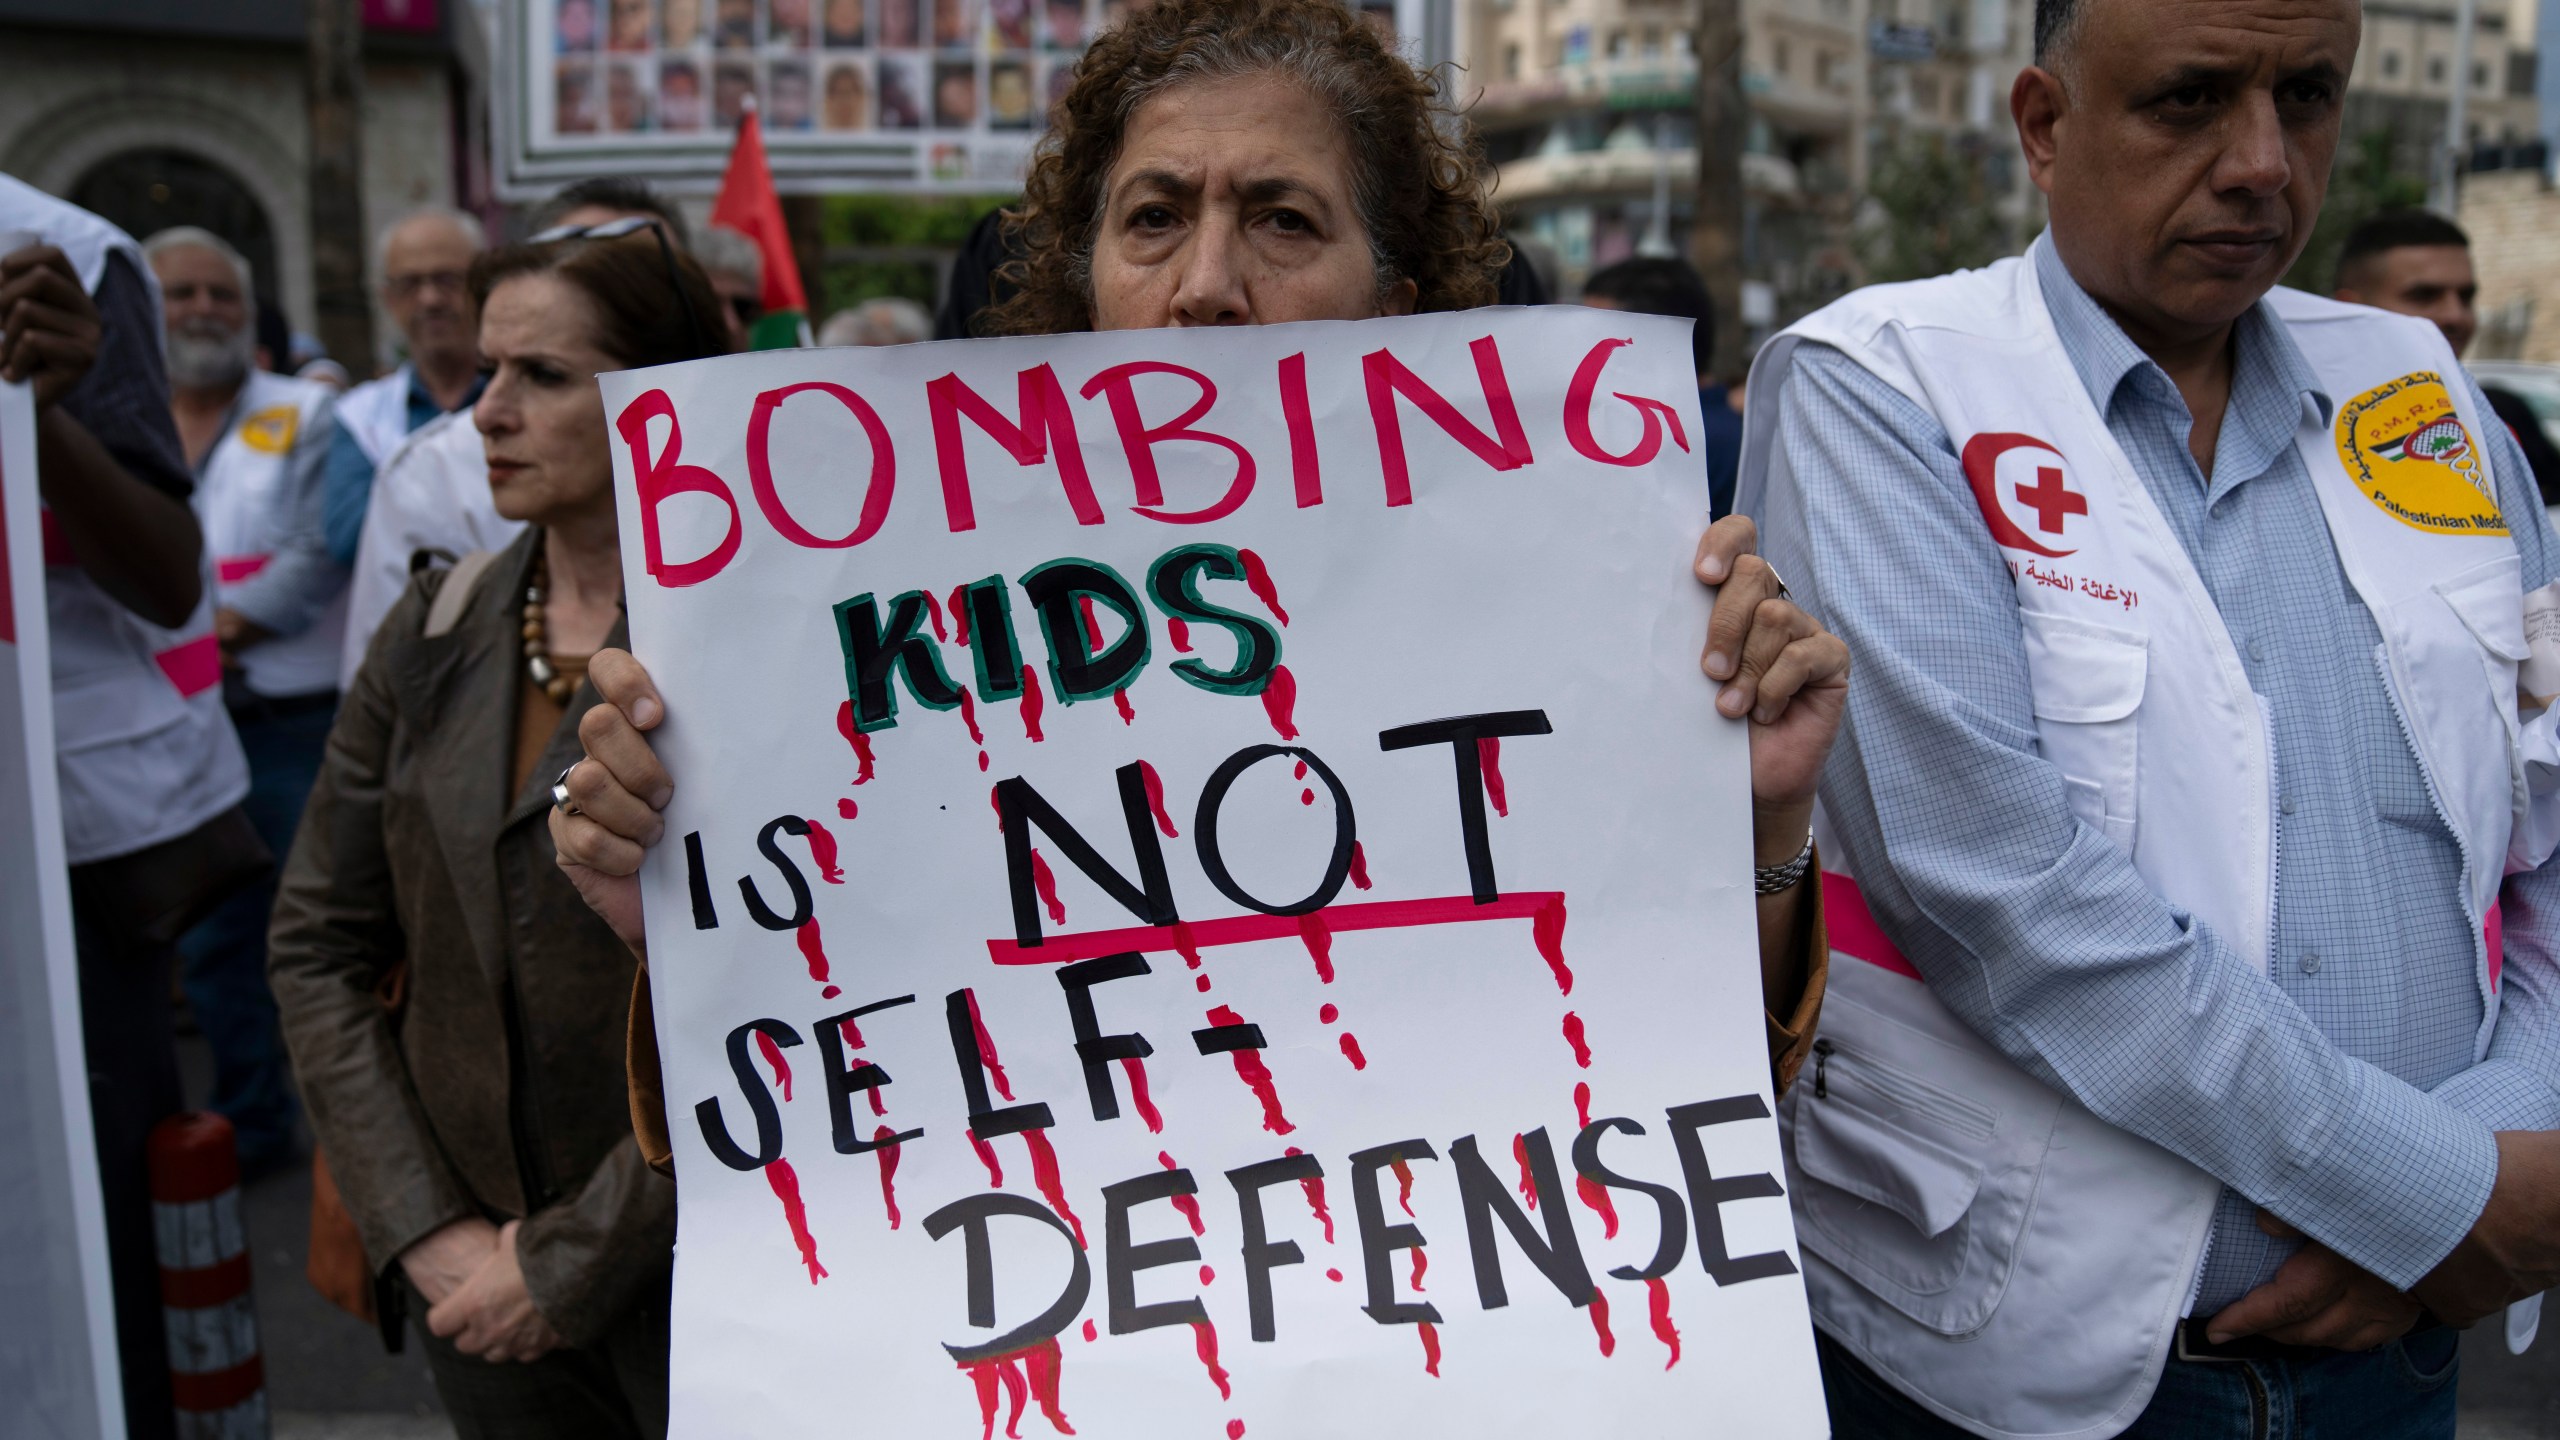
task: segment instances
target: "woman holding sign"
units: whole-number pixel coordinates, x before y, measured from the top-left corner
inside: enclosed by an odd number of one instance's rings
[[[580,681],[584,657],[622,636],[617,526],[596,373],[710,356],[728,348],[710,283],[652,220],[617,221],[480,256],[470,278],[491,378],[475,410],[498,512],[531,526],[514,546],[421,576],[384,623],[347,696],[282,885],[273,925],[271,975],[305,1098],[382,1293],[419,1319],[440,1395],[463,1436],[641,1437],[665,1432],[668,1276],[674,1231],[673,1188],[644,1164],[631,1137],[621,1058],[633,957],[557,877],[542,815],[557,768],[578,753],[578,719],[596,698]]]
[[[1367,318],[1488,305],[1507,257],[1470,127],[1447,109],[1435,81],[1396,56],[1347,8],[1328,0],[1171,0],[1133,13],[1089,50],[1035,157],[1020,208],[1008,215],[1024,257],[1001,272],[1013,295],[994,312],[997,328],[1017,334]],[[1750,722],[1764,986],[1772,1060],[1783,1082],[1801,1062],[1820,1003],[1824,952],[1808,834],[1816,782],[1843,712],[1849,663],[1845,646],[1789,601],[1773,570],[1755,557],[1751,522],[1731,519],[1711,529],[1697,550],[1697,577],[1720,589],[1702,661],[1725,715]],[[561,774],[551,825],[562,868],[635,950],[644,946],[636,873],[674,787],[646,739],[666,710],[643,668],[616,648],[597,653],[590,673],[605,699],[581,725],[588,758]],[[654,1032],[642,1011],[633,1026],[641,1088],[655,1072]],[[663,1156],[663,1119],[643,1104],[644,1141]]]

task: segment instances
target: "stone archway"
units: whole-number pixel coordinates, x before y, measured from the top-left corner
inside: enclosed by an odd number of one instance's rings
[[[299,136],[272,132],[238,107],[221,107],[178,94],[100,90],[55,107],[19,129],[0,158],[0,169],[54,194],[68,196],[91,171],[127,152],[176,152],[219,168],[243,187],[269,221],[276,278],[274,297],[297,325],[308,326],[313,304],[303,152]]]
[[[67,198],[141,239],[174,225],[195,225],[223,237],[249,260],[258,294],[267,298],[280,294],[273,223],[251,191],[224,168],[183,150],[137,149],[120,152],[95,164],[73,184]]]

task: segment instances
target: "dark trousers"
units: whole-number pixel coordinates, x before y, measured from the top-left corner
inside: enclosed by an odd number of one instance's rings
[[[427,1302],[404,1278],[399,1287],[406,1304],[410,1332],[422,1340],[438,1394],[460,1440],[663,1440],[667,1430],[669,1333],[668,1290],[665,1279],[650,1287],[601,1340],[589,1348],[559,1348],[532,1362],[492,1363],[467,1356],[426,1328]]]
[[[162,1440],[175,1434],[146,1153],[150,1129],[183,1105],[172,1028],[169,986],[174,949],[133,936],[128,926],[74,909],[82,1024],[128,1432],[136,1440]]]
[[[254,1172],[294,1154],[297,1111],[275,1002],[266,976],[266,937],[278,883],[274,871],[235,892],[181,940],[183,987],[192,1013],[206,1038],[214,1063],[214,1085],[209,1107],[233,1123],[243,1170]],[[281,866],[318,773],[335,712],[333,695],[272,702],[241,692],[231,712],[251,772],[251,788],[241,808]]]
[[[2367,1353],[2333,1355],[2311,1361],[2214,1362],[2168,1359],[2158,1389],[2124,1440],[2455,1440],[2459,1332],[2437,1326]],[[1836,1440],[1965,1440],[1970,1433],[1922,1409],[1827,1336],[1816,1333],[1826,1398]]]

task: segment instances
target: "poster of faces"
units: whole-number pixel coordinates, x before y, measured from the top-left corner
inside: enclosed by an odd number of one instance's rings
[[[862,175],[877,180],[884,152],[910,156],[912,171],[888,182],[924,188],[981,189],[1016,184],[1032,140],[1070,81],[1088,37],[1117,18],[1125,0],[510,0],[509,10],[524,36],[520,144],[526,156],[556,168],[588,155],[598,170],[716,176],[750,96],[760,115],[776,175],[828,173],[828,154],[863,154]]]

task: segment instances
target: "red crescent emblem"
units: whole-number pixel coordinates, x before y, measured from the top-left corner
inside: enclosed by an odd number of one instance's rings
[[[2076,547],[2054,548],[2037,542],[2012,519],[1997,492],[1997,461],[2010,451],[2023,448],[2040,449],[2060,461],[2061,453],[2045,441],[2023,434],[1986,432],[1973,437],[1965,446],[1960,461],[1991,535],[2001,547],[2021,550],[2047,558],[2059,558],[2075,553]],[[2067,516],[2088,514],[2087,496],[2068,488],[2064,471],[2056,465],[2038,467],[2036,486],[2014,486],[2017,502],[2036,511],[2039,530],[2051,536],[2063,535]]]

